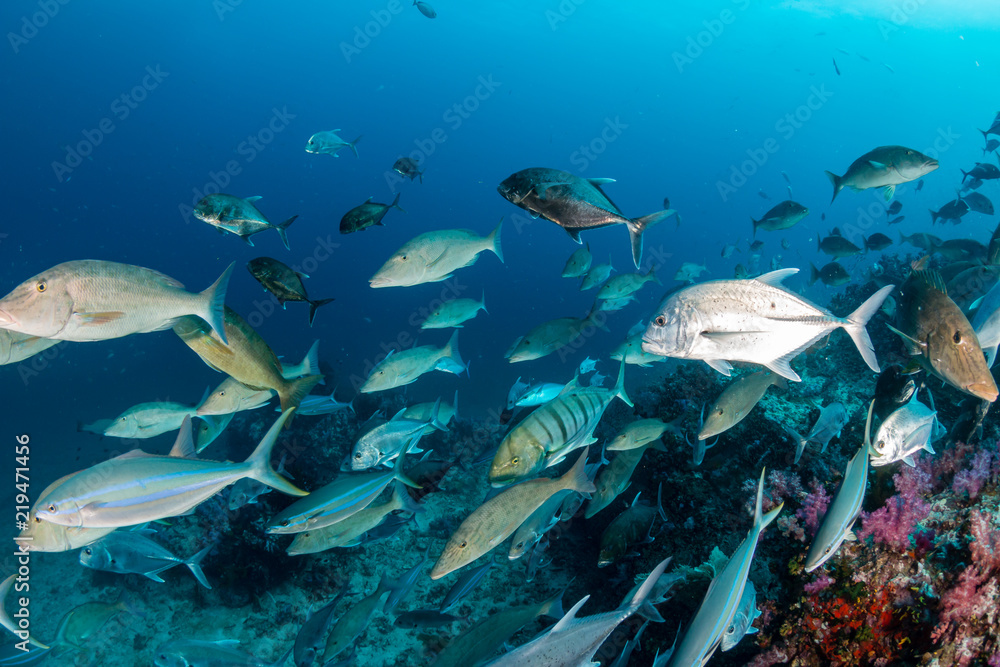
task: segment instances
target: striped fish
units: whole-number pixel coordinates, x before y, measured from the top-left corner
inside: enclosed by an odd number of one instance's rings
[[[631,408],[632,402],[624,390],[624,363],[621,364],[617,384],[610,390],[599,387],[581,387],[576,378],[568,384],[560,395],[540,407],[511,430],[501,443],[492,463],[488,478],[493,487],[501,487],[536,475],[543,469],[558,463],[574,450],[596,442],[592,434],[614,397],[619,397]]]
[[[37,518],[60,525],[90,528],[129,526],[184,514],[233,482],[249,477],[290,495],[302,496],[307,494],[270,468],[270,454],[280,430],[294,410],[289,409],[280,416],[248,459],[242,463],[217,462],[178,456],[181,451],[189,455],[194,451],[189,416],[182,428],[183,440],[179,437],[171,456],[157,456],[138,453],[118,457],[91,467],[69,478],[53,492],[53,497],[37,513]]]

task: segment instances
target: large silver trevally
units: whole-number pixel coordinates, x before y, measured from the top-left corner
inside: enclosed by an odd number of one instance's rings
[[[0,300],[0,328],[44,338],[75,341],[94,341],[112,339],[135,333],[146,333],[170,328],[176,319],[186,315],[198,315],[225,340],[223,321],[225,295],[233,264],[229,265],[217,281],[202,293],[195,294],[185,291],[182,284],[170,277],[148,268],[99,260],[76,260],[57,265],[25,281]]]
[[[428,345],[415,347],[399,352],[391,353],[373,368],[369,376],[359,389],[360,393],[368,393],[382,391],[409,384],[417,380],[422,374],[435,370],[458,374],[468,370],[468,364],[461,359],[457,344],[457,329],[446,344],[440,348]]]
[[[33,356],[61,342],[56,339],[49,339],[0,328],[0,365],[17,363]]]
[[[80,564],[91,569],[122,574],[140,574],[156,582],[163,583],[160,573],[181,564],[185,565],[204,588],[212,589],[200,567],[200,562],[215,546],[209,545],[187,560],[179,558],[163,546],[138,532],[116,530],[96,542],[81,549],[79,556]]]
[[[449,430],[439,419],[440,399],[438,399],[429,418],[424,420],[410,419],[405,416],[406,407],[402,409],[388,421],[383,421],[366,430],[358,437],[353,446],[351,460],[351,469],[355,471],[365,470],[380,465],[386,465],[400,454],[404,448],[413,453],[420,453],[416,446],[424,435],[436,430]]]
[[[92,528],[128,526],[184,514],[228,485],[242,478],[250,477],[290,495],[302,496],[306,493],[278,475],[270,466],[269,457],[278,435],[293,409],[289,409],[280,416],[248,459],[242,463],[224,463],[177,456],[155,456],[142,453],[121,456],[95,465],[72,476],[56,489],[44,507],[40,507],[37,513],[39,519],[66,526]],[[190,424],[186,423],[181,430],[187,443],[174,449],[189,454],[194,451]]]
[[[290,250],[286,230],[298,218],[297,214],[278,224],[272,224],[252,202],[259,200],[260,196],[249,197],[244,199],[229,194],[218,193],[208,195],[201,199],[194,209],[194,217],[216,228],[221,232],[228,232],[238,236],[250,246],[254,246],[251,236],[270,229],[275,229],[286,249]]]
[[[909,401],[904,405],[891,413],[880,425],[872,445],[870,465],[876,467],[887,465],[901,460],[911,467],[915,465],[912,456],[922,450],[935,453],[931,443],[935,424],[937,420],[937,412],[920,402],[917,398],[915,391]]]
[[[796,273],[799,269],[780,269],[752,279],[710,281],[684,288],[666,297],[643,336],[642,349],[646,352],[684,359],[699,359],[728,377],[732,367],[729,361],[743,361],[761,365],[797,383],[801,378],[790,366],[791,360],[814,343],[835,329],[842,328],[850,335],[868,366],[877,373],[879,368],[865,325],[895,286],[884,286],[846,318],[836,317],[830,312],[781,287],[783,280]]]
[[[863,445],[848,463],[842,481],[823,518],[807,554],[804,566],[805,572],[811,572],[819,567],[835,554],[843,542],[857,540],[852,529],[862,509],[866,489],[869,466],[869,456],[873,451],[870,434],[874,400],[869,407],[865,431],[865,441]]]
[[[506,199],[536,217],[540,216],[561,226],[577,243],[581,243],[580,232],[622,223],[627,227],[631,241],[634,264],[638,268],[641,260],[643,232],[649,227],[677,213],[671,208],[634,219],[625,217],[615,204],[604,193],[601,186],[615,181],[607,178],[585,179],[564,171],[548,168],[528,168],[512,174],[498,186],[498,192]]]
[[[473,231],[462,229],[436,230],[418,235],[399,248],[369,280],[371,287],[376,288],[396,286],[410,286],[446,280],[452,276],[454,271],[474,264],[482,251],[490,250],[503,262],[503,254],[501,246],[502,220],[487,237],[481,237]]]
[[[342,130],[338,128],[333,130],[317,132],[310,137],[305,148],[305,151],[312,154],[329,154],[335,157],[339,157],[338,151],[348,146],[357,158],[358,156],[356,145],[362,137],[361,134],[351,142],[344,141],[336,133]]]
[[[842,177],[827,171],[826,173],[834,187],[832,202],[843,188],[849,187],[855,190],[884,187],[885,200],[892,199],[896,185],[915,180],[938,168],[938,161],[919,152],[902,146],[880,146],[863,155],[854,161]]]

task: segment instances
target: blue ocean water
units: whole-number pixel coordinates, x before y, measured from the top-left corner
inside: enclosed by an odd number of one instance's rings
[[[470,364],[470,378],[434,373],[406,389],[412,403],[459,391],[463,416],[485,417],[501,407],[516,377],[564,382],[585,356],[600,357],[605,374],[617,369],[607,354],[655,306],[683,261],[708,265],[703,278],[732,277],[735,263],[747,263],[751,221],[787,196],[787,185],[811,214],[791,231],[757,234],[765,243],[760,272],[779,254],[783,266],[803,269],[791,286],[804,288],[809,262],[822,263],[815,241],[835,226],[864,233],[932,231],[926,212],[952,198],[965,170],[982,157],[982,134],[997,110],[1000,10],[983,4],[938,1],[875,3],[729,1],[675,5],[591,0],[434,3],[439,16],[431,21],[405,2],[253,2],[112,3],[6,2],[0,10],[3,69],[4,220],[0,225],[0,292],[45,269],[71,259],[106,259],[158,269],[200,292],[232,261],[237,264],[226,303],[250,320],[278,354],[296,362],[316,338],[339,398],[350,398],[372,363],[392,348],[446,342],[450,331],[419,332],[418,314],[440,298],[485,296],[488,309],[460,330],[459,348]],[[63,344],[33,361],[0,368],[4,390],[0,413],[7,437],[28,432],[33,444],[32,470],[41,484],[107,457],[116,444],[77,432],[77,423],[112,417],[138,401],[173,400],[192,403],[221,380],[168,331],[97,343]],[[627,216],[659,211],[666,196],[681,215],[648,231],[643,269],[654,266],[665,287],[648,287],[577,352],[512,366],[502,356],[515,338],[546,319],[587,314],[595,296],[558,274],[576,246],[565,232],[546,220],[531,220],[496,193],[498,183],[516,170],[537,166],[563,169],[584,177],[616,179],[604,189]],[[464,227],[486,235],[503,216],[504,264],[488,253],[447,283],[373,290],[366,281],[401,243],[426,230]],[[842,173],[857,156],[886,143],[911,146],[941,160],[920,191],[900,186],[906,222],[888,232],[879,192],[842,192],[833,204],[824,170]],[[218,190],[244,197],[260,195],[259,207],[274,223],[299,214],[289,231],[290,252],[272,231],[255,236],[253,248],[194,219],[189,210],[202,194]],[[337,299],[320,310],[311,329],[301,303],[278,312],[243,266],[263,254],[303,269],[310,297]],[[397,191],[406,214],[391,209],[382,227],[340,236],[337,223],[346,211],[369,197],[388,204]],[[584,233],[597,262],[610,258],[617,271],[632,270],[627,233],[618,226]],[[348,141],[359,135],[358,154],[312,155],[302,150],[311,134],[336,128]],[[995,220],[974,213],[945,237],[987,239]],[[401,155],[415,157],[424,171],[423,183],[402,181],[390,168]],[[877,255],[844,262],[860,279]],[[835,291],[818,284],[804,293],[823,304]],[[721,246],[739,240],[743,252],[723,260]],[[644,370],[629,368],[629,382],[641,386]],[[172,438],[164,435],[150,447],[165,452]],[[996,181],[979,190],[993,198]]]

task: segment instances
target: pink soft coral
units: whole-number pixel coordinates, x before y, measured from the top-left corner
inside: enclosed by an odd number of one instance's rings
[[[814,480],[811,484],[812,492],[806,496],[802,506],[796,513],[796,516],[803,521],[811,536],[815,535],[819,525],[828,508],[831,498],[826,492],[825,487],[820,483]]]
[[[906,467],[894,476],[894,483],[898,493],[887,501],[885,506],[867,515],[862,513],[863,527],[856,532],[860,540],[871,536],[877,541],[891,546],[901,551],[907,550],[910,546],[910,536],[917,524],[927,518],[931,510],[931,505],[923,498],[923,494],[929,491],[931,486],[931,474],[925,456],[915,468]]]
[[[971,466],[956,473],[952,485],[953,492],[957,495],[967,494],[970,500],[976,499],[983,484],[988,481],[992,474],[993,455],[988,450],[982,450],[972,457]]]

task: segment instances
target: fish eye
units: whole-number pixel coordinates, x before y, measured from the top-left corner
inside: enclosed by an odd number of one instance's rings
[[[47,284],[45,280],[40,281],[36,283],[36,288],[39,293],[41,293],[45,292],[47,288]]]
[[[362,457],[361,453],[360,452],[355,454],[355,459],[361,459]]]
[[[89,548],[84,549],[84,553],[87,555],[91,555],[92,553],[92,549],[88,547]]]
[[[402,255],[401,258],[404,261],[408,260],[407,259],[407,255]]]
[[[960,331],[956,330],[953,336],[953,339],[954,343],[959,344],[962,342],[962,336]]]
[[[226,393],[225,390],[221,390],[219,394],[220,397],[225,396]]]
[[[666,321],[665,317],[662,315],[660,315],[655,318],[654,322],[656,326],[660,326],[661,327],[665,325]]]
[[[824,550],[824,554],[829,554],[830,552],[830,547],[828,547]]]
[[[517,464],[519,463],[519,457],[515,457],[512,459],[512,463],[516,465]]]
[[[727,630],[727,633],[731,634],[735,632],[735,627],[734,625],[730,625]]]
[[[54,512],[56,511],[56,507],[54,504],[50,504],[47,506],[47,510],[50,512]]]
[[[459,546],[459,548],[463,549],[467,547],[468,545],[467,541],[462,541]]]

